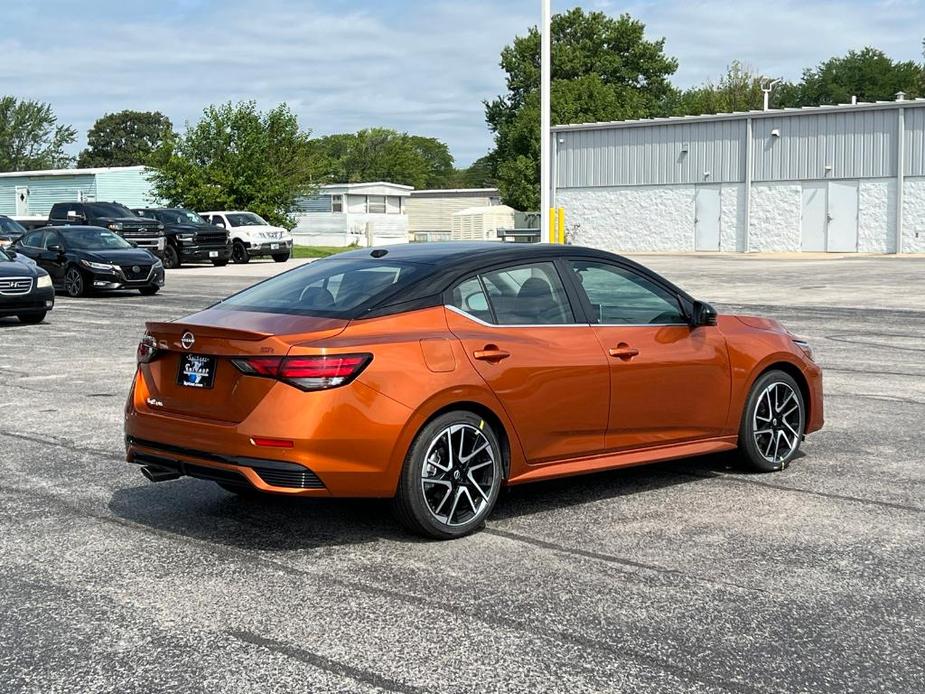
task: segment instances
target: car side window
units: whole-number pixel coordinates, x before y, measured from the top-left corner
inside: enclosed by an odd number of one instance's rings
[[[600,262],[570,259],[569,263],[591,306],[591,322],[597,324],[640,325],[663,324],[687,324],[687,319],[681,309],[678,298],[657,284],[640,274],[619,266]]]
[[[211,219],[211,224],[227,228],[228,226],[223,216],[219,215],[213,215]]]
[[[57,245],[63,247],[63,242],[60,236],[57,232],[51,231],[46,232],[42,243],[42,247],[47,250],[51,246]]]
[[[497,323],[503,325],[557,325],[574,323],[574,317],[563,285],[554,264],[550,262],[540,262],[487,272],[481,275],[483,283],[488,293],[488,301]]]
[[[462,282],[451,291],[449,306],[450,305],[486,323],[494,322],[486,294],[478,277],[473,277]]]
[[[25,235],[20,241],[21,245],[24,247],[36,249],[40,249],[44,248],[43,238],[46,232],[42,231],[37,231]]]

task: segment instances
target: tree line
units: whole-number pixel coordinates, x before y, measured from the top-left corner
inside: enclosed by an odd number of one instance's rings
[[[77,137],[76,129],[60,123],[49,103],[0,96],[0,171],[148,164],[152,168],[155,193],[167,202],[203,209],[246,207],[283,224],[296,198],[326,183],[382,180],[422,188],[499,187],[505,202],[518,209],[533,210],[539,208],[539,129],[540,36],[535,26],[501,50],[500,65],[506,76],[506,93],[484,103],[486,122],[495,140],[492,150],[467,168],[457,168],[447,145],[437,139],[379,127],[312,138],[285,103],[262,113],[253,101],[207,106],[199,120],[178,133],[168,117],[158,112],[123,111],[102,116],[87,132],[87,147],[75,158],[66,153]],[[616,17],[575,8],[552,19],[552,123],[557,124],[618,120],[750,110],[762,108],[762,86],[775,79],[735,59],[720,78],[685,90],[671,83],[679,62],[665,52],[665,39],[649,40],[643,23],[625,14]],[[911,98],[925,95],[925,64],[894,60],[878,49],[867,47],[805,69],[797,82],[779,81],[771,95],[772,108],[808,106],[893,99],[898,91]]]

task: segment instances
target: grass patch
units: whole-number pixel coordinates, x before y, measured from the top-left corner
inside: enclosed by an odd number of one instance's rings
[[[314,246],[293,246],[292,253],[292,257],[297,258],[323,258],[343,252],[353,250],[357,248],[356,246],[344,247]]]

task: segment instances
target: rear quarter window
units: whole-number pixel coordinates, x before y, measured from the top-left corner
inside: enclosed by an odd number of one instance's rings
[[[360,258],[356,259],[334,259],[317,261],[275,277],[230,297],[220,304],[225,309],[352,318],[361,314],[364,308],[373,306],[385,299],[400,294],[401,290],[429,272],[429,266],[413,263],[381,261],[373,259]]]

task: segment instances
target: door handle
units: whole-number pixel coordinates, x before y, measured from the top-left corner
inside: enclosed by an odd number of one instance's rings
[[[609,349],[609,355],[613,357],[621,359],[625,361],[629,360],[635,357],[639,354],[639,350],[631,347],[625,343],[621,343],[615,348]]]
[[[482,350],[478,350],[473,353],[474,358],[478,360],[486,361],[490,363],[496,363],[511,356],[509,352],[500,349],[495,345],[486,345]]]

